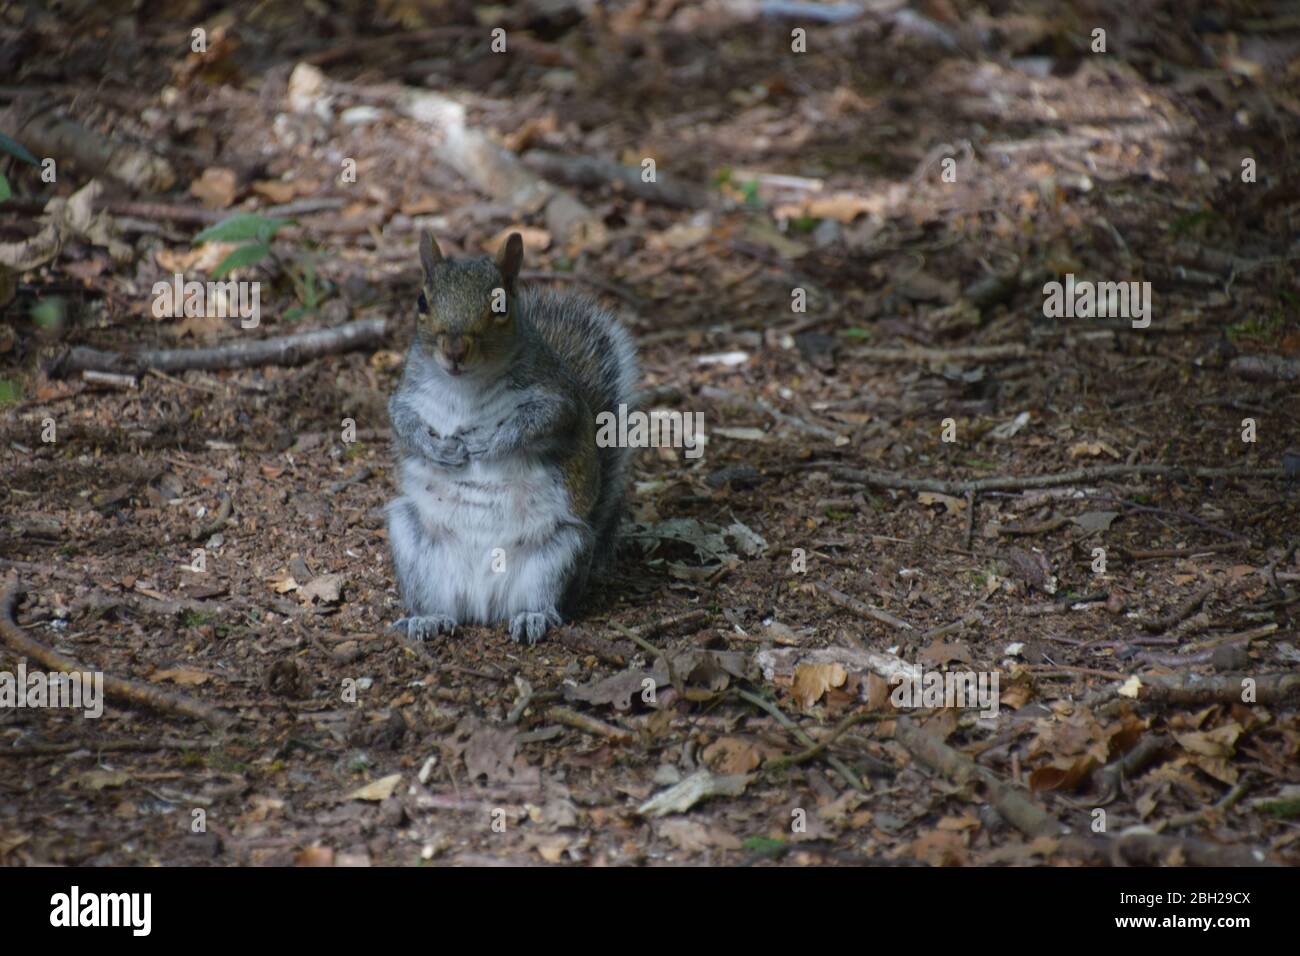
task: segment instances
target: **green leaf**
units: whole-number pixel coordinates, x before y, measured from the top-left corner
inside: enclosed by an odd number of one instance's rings
[[[779,857],[789,851],[790,847],[782,841],[773,839],[763,836],[753,836],[743,840],[743,849],[763,857]]]
[[[19,401],[21,397],[21,388],[17,383],[8,379],[0,379],[0,405],[8,404]]]
[[[866,340],[871,338],[871,333],[870,329],[858,327],[853,327],[842,330],[842,334],[846,337]]]
[[[238,247],[225,257],[212,273],[213,279],[220,279],[232,270],[253,265],[265,258],[270,252],[270,246],[265,242],[255,242]]]
[[[1,172],[0,174],[0,202],[3,202],[9,198],[12,194],[10,186],[7,180]]]
[[[40,162],[31,152],[7,135],[0,133],[0,152],[4,152],[32,165],[39,166]]]
[[[266,244],[281,229],[288,225],[293,224],[293,220],[278,219],[265,217],[255,214],[238,214],[200,232],[193,240],[194,245],[209,241],[237,242],[251,240]]]
[[[40,327],[47,330],[56,330],[60,328],[63,322],[64,314],[64,300],[56,295],[35,303],[32,307],[30,313],[32,319]]]

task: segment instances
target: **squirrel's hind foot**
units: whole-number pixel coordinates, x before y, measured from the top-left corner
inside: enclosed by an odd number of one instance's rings
[[[526,640],[529,645],[534,645],[542,639],[551,625],[557,626],[562,625],[563,621],[556,608],[549,608],[542,612],[527,612],[518,614],[511,618],[509,625],[509,630],[512,640],[518,643],[522,643]]]
[[[430,615],[424,616],[403,618],[391,625],[392,629],[404,634],[409,638],[419,641],[423,641],[441,634],[453,635],[458,623],[451,617],[444,615]]]

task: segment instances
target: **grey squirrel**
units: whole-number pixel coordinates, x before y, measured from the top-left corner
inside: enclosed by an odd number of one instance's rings
[[[506,624],[513,640],[536,642],[574,608],[592,573],[610,560],[626,495],[631,449],[596,446],[596,415],[634,404],[639,373],[632,339],[612,315],[585,297],[517,287],[524,246],[518,233],[510,235],[496,258],[445,259],[430,233],[423,232],[418,243],[424,279],[417,301],[416,333],[389,410],[399,461],[400,495],[386,507],[388,535],[401,596],[409,615],[393,626],[416,640],[453,631],[460,624]]]

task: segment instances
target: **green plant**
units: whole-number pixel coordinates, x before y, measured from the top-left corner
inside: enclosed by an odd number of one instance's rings
[[[323,289],[317,280],[314,258],[309,254],[303,254],[299,264],[287,264],[285,270],[294,286],[295,295],[300,304],[290,309],[285,315],[286,320],[293,321],[316,312],[324,298]]]
[[[198,245],[208,241],[237,242],[244,243],[233,250],[213,271],[213,278],[220,278],[235,269],[254,265],[271,254],[271,241],[277,232],[289,225],[295,224],[293,220],[270,218],[254,214],[243,213],[231,217],[200,232],[193,240],[193,244]]]
[[[33,166],[39,166],[39,161],[31,152],[7,135],[0,133],[0,151],[16,158]],[[5,201],[12,196],[12,190],[8,181],[4,174],[0,172],[0,203]]]

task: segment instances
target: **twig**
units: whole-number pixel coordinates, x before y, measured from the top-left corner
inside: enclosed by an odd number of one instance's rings
[[[1154,633],[1162,633],[1168,631],[1191,615],[1212,595],[1218,590],[1219,586],[1217,582],[1211,582],[1200,589],[1167,615],[1157,619],[1144,621],[1142,625],[1145,630]]]
[[[78,346],[69,350],[49,368],[49,374],[56,376],[89,369],[135,375],[150,368],[171,372],[195,369],[213,370],[251,367],[261,365],[295,365],[320,357],[373,346],[382,341],[387,331],[387,323],[383,318],[352,321],[337,327],[206,348],[145,350],[132,354],[108,352]]]
[[[1107,837],[1070,836],[1063,826],[990,771],[904,719],[899,719],[894,738],[920,761],[959,785],[977,781],[984,786],[990,802],[1002,817],[1029,837],[1056,837],[1060,848],[1100,862],[1115,864],[1124,862],[1153,864],[1172,854],[1178,854],[1186,864],[1197,866],[1260,865],[1264,860],[1262,852],[1248,847],[1226,846],[1188,839],[1138,833]]]
[[[858,712],[847,716],[833,731],[819,742],[796,754],[768,759],[763,766],[766,770],[777,770],[811,761],[820,755],[851,728],[863,722],[893,719],[896,715],[892,713],[872,713]]]
[[[104,691],[108,697],[205,722],[218,728],[227,727],[232,723],[232,718],[211,706],[140,683],[105,675],[103,679]],[[21,589],[17,577],[11,577],[0,599],[0,636],[8,646],[20,654],[38,661],[50,671],[71,673],[84,672],[84,668],[25,634],[16,624],[14,613]]]
[[[832,603],[865,618],[874,620],[900,630],[913,630],[912,625],[880,609],[868,605],[821,582],[814,582],[815,589],[828,597]]]
[[[1241,703],[1244,691],[1243,676],[1209,676],[1193,673],[1176,675],[1144,675],[1140,677],[1139,699],[1143,702],[1164,703],[1176,705],[1203,705],[1213,703]],[[1260,705],[1271,706],[1295,696],[1300,696],[1300,673],[1277,673],[1251,676],[1254,682],[1255,702]]]
[[[1138,774],[1153,762],[1168,746],[1168,741],[1163,735],[1153,734],[1144,737],[1120,758],[1094,771],[1092,776],[1093,782],[1103,797],[1096,805],[1104,806],[1114,801],[1123,791],[1123,784],[1125,780]]]
[[[75,742],[30,744],[23,746],[6,747],[0,746],[0,756],[38,756],[74,753],[83,750],[96,753],[121,752],[146,752],[160,750],[198,750],[206,745],[202,742],[198,741],[166,739],[162,740],[113,740],[94,743]]]
[[[223,528],[233,513],[233,503],[230,495],[223,492],[217,513],[210,522],[201,525],[197,523],[191,530],[191,541],[206,540]]]
[[[622,743],[630,742],[633,738],[633,734],[625,729],[606,723],[563,706],[555,706],[548,709],[546,717],[556,722],[593,735],[607,738]]]
[[[1014,344],[987,346],[971,346],[948,348],[907,347],[903,348],[859,347],[846,352],[849,357],[860,358],[880,363],[890,362],[911,363],[952,362],[968,361],[977,362],[1005,361],[1032,358],[1038,354],[1022,344]]]
[[[84,370],[81,377],[86,383],[102,385],[113,388],[126,389],[138,389],[138,378],[133,375],[121,374],[89,370]]]
[[[816,742],[792,720],[783,713],[777,705],[756,694],[737,688],[734,692],[743,699],[767,712],[795,737],[804,746],[810,748],[816,746]],[[854,772],[838,758],[830,754],[825,754],[826,760],[846,782],[851,787],[860,792],[865,792],[865,788]]]
[[[972,480],[950,480],[910,478],[899,474],[875,470],[832,467],[828,469],[834,476],[872,486],[915,491],[926,491],[953,495],[1000,490],[1016,490],[1055,487],[1127,477],[1148,475],[1186,477],[1204,479],[1233,478],[1283,478],[1284,474],[1282,467],[1250,467],[1220,468],[1156,465],[1107,465],[1080,469],[1056,474],[1020,476],[997,476]]]
[[[615,182],[626,192],[641,199],[677,208],[698,209],[708,205],[710,197],[707,191],[693,184],[668,179],[644,182],[640,167],[626,166],[616,162],[581,156],[569,156],[542,150],[531,150],[521,157],[525,165],[547,179],[583,187],[601,187]]]

